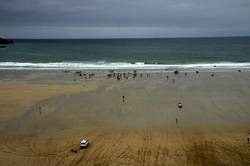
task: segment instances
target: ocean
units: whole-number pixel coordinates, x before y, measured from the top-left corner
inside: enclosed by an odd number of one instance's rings
[[[216,67],[221,68],[250,68],[250,37],[219,37],[217,38],[177,38],[155,39],[22,39],[14,40],[14,45],[9,45],[5,48],[0,48],[0,69],[158,69],[181,68],[212,68]]]

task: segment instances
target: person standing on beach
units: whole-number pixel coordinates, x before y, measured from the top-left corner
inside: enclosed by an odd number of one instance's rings
[[[42,112],[41,109],[42,109],[40,105],[39,108],[39,112],[40,116]]]

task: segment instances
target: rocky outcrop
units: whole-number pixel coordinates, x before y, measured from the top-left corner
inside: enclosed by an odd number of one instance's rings
[[[13,40],[11,40],[0,38],[0,44],[13,44],[14,43]]]

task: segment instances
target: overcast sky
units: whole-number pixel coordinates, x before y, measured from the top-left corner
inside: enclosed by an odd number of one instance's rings
[[[190,37],[213,36],[250,36],[250,0],[0,0],[0,36],[10,38],[117,38],[150,37]]]

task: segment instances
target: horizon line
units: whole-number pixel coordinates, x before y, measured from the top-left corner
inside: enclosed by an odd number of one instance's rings
[[[97,38],[28,38],[4,38],[4,39],[21,40],[68,40],[66,39],[71,40],[105,40],[122,39],[181,39],[198,38],[196,39],[203,38],[231,38],[250,37],[250,35],[236,35],[234,36],[206,36],[184,37],[119,37]]]

